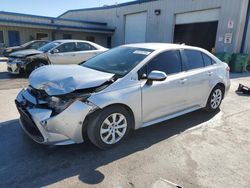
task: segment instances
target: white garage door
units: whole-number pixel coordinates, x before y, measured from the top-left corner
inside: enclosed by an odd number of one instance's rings
[[[126,15],[125,28],[125,42],[126,44],[131,43],[145,42],[146,36],[146,25],[147,13],[145,12],[141,13],[139,13],[128,15]]]

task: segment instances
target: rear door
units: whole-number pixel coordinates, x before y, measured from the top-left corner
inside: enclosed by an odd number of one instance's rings
[[[186,78],[185,72],[183,72],[182,62],[180,56],[179,50],[174,50],[168,51],[162,53],[158,55],[154,58],[142,69],[140,75],[145,71],[147,75],[154,70],[162,71],[167,74],[167,79],[163,81],[153,81],[152,85],[147,84],[142,79],[142,102],[143,118],[143,122],[146,123],[180,111],[186,108],[186,95],[187,91]]]
[[[76,55],[76,49],[75,42],[67,42],[62,44],[57,47],[56,48],[57,52],[52,53],[48,54],[49,59],[52,64],[76,64],[78,63]]]
[[[187,79],[187,83],[188,89],[186,97],[187,99],[187,105],[189,108],[197,106],[204,104],[204,101],[206,97],[210,90],[210,85],[209,87],[210,80],[213,75],[213,73],[210,74],[209,70],[206,69],[201,51],[193,50],[186,49],[181,51],[182,58],[186,66],[187,72],[186,71]]]

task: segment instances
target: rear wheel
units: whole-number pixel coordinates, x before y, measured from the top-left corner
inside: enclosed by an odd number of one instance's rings
[[[88,136],[91,142],[96,146],[101,149],[108,149],[120,143],[127,135],[129,131],[132,124],[132,118],[130,113],[124,107],[120,106],[112,106],[107,108],[102,111],[97,115],[91,118],[90,123],[87,128],[87,130]]]
[[[206,111],[210,112],[217,111],[219,108],[223,99],[224,94],[224,90],[221,86],[217,85],[212,91],[208,99],[207,104],[205,108]]]

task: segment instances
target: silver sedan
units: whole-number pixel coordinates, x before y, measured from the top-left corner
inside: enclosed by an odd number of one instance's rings
[[[93,58],[80,65],[50,65],[39,68],[32,73],[29,78],[30,86],[19,93],[16,99],[16,105],[20,115],[20,123],[25,132],[38,143],[59,145],[63,144],[82,143],[87,136],[93,144],[102,149],[107,149],[121,142],[132,129],[138,129],[203,108],[210,112],[217,111],[230,86],[229,73],[229,67],[207,51],[196,47],[170,44],[145,43],[143,44],[134,44],[121,46],[108,51]]]

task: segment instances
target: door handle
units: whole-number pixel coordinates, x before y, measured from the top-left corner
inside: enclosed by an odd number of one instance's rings
[[[180,79],[179,82],[179,83],[184,84],[186,81],[187,83],[187,78],[182,78],[184,79]]]
[[[214,72],[211,71],[207,72],[208,77],[209,76],[212,76],[214,74],[212,73]]]

